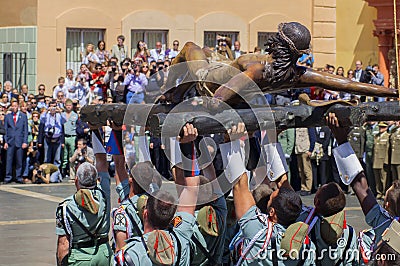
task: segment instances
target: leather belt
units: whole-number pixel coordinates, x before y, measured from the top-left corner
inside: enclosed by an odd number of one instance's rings
[[[105,238],[101,238],[96,241],[94,240],[72,244],[72,248],[78,249],[82,248],[97,247],[100,245],[109,242],[108,237],[103,237]]]

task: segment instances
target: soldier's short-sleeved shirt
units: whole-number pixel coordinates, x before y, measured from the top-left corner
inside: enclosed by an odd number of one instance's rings
[[[139,232],[137,232],[137,228],[140,229],[140,234],[143,234],[143,225],[137,211],[137,201],[140,196],[136,195],[131,198],[124,200],[118,208],[114,209],[112,213],[113,219],[113,231],[120,231],[125,232],[128,238],[139,235]],[[133,224],[134,222],[137,226],[137,227]]]
[[[143,230],[144,230],[142,222],[138,214],[137,207],[137,201],[140,195],[135,195],[129,199],[129,181],[126,179],[116,186],[116,190],[118,195],[121,202],[120,206],[112,211],[113,223],[113,232],[120,231],[125,232],[127,239],[136,236],[140,236],[139,233],[143,235]],[[141,232],[136,232],[138,228]],[[134,222],[137,226],[133,225]],[[114,237],[115,240],[115,234]]]
[[[90,232],[94,233],[97,228],[101,228],[97,231],[100,237],[107,237],[110,226],[110,214],[109,207],[105,205],[106,200],[100,190],[100,188],[91,190],[93,197],[99,205],[99,209],[97,214],[93,214],[85,210],[77,204],[73,196],[68,197],[64,202],[59,205],[56,212],[56,234],[61,236],[66,235],[72,235],[72,244],[90,241],[91,237],[74,221],[69,213],[72,213]]]
[[[338,265],[347,266],[354,265],[358,265],[358,258],[357,253],[358,249],[357,240],[357,236],[355,230],[349,226],[343,229],[343,233],[341,239],[345,240],[338,240],[339,245],[331,246],[324,241],[321,235],[321,217],[316,216],[317,219],[311,230],[315,230],[312,235],[315,235],[314,243],[316,246],[319,253],[317,258],[321,265],[336,265],[339,259],[343,258],[343,262]],[[297,220],[304,222],[312,209],[304,206],[302,212]],[[350,246],[349,246],[348,251],[345,252],[345,247],[350,240]],[[353,230],[352,234],[351,240],[350,237],[350,230]],[[330,256],[329,251],[332,251]]]
[[[175,261],[174,265],[184,266],[186,265],[190,265],[190,240],[192,236],[194,231],[195,221],[196,221],[194,216],[188,213],[184,212],[177,212],[176,217],[180,217],[179,218],[172,229],[175,233],[178,239],[177,240],[173,234],[167,230],[165,231],[170,234],[174,244],[175,255],[175,259],[179,258],[177,252],[179,252],[177,241],[181,242],[180,243],[181,249],[180,260],[179,262]],[[146,249],[143,244],[140,237],[137,236],[130,239],[125,247],[124,246],[120,252],[116,255],[117,265],[123,265],[120,258],[128,255],[132,261],[133,265],[147,266],[154,265],[149,257],[148,257]],[[148,233],[143,235],[144,240],[146,241],[150,233]]]
[[[238,222],[240,227],[241,233],[244,238],[243,251],[249,243],[259,232],[263,230],[263,232],[260,237],[258,237],[253,246],[247,254],[241,265],[273,265],[272,256],[273,252],[273,248],[272,244],[273,238],[269,241],[267,248],[258,257],[257,254],[262,248],[267,237],[268,221],[268,217],[262,214],[260,210],[254,205],[248,210]],[[277,249],[279,249],[281,242],[281,240],[286,230],[286,228],[279,224],[274,224],[272,232],[272,236],[275,237],[276,245]],[[291,260],[278,255],[278,265],[297,265],[300,260]],[[310,253],[311,257],[306,258],[303,265],[315,265],[311,252],[304,252],[306,255]],[[310,250],[315,250],[315,245],[311,242]],[[306,246],[303,242],[303,246],[299,253],[300,255],[306,247]]]
[[[92,233],[99,227],[98,233],[99,237],[107,237],[110,229],[110,185],[110,177],[108,173],[104,172],[99,172],[100,181],[100,185],[97,185],[95,189],[90,190],[94,199],[96,200],[99,205],[99,209],[97,214],[93,214],[78,206],[74,199],[74,195],[67,198],[61,203],[59,205],[56,211],[56,234],[60,236],[70,235],[73,244],[83,242],[90,241],[91,239],[84,230],[73,221],[68,212],[70,212],[77,217],[82,224]]]

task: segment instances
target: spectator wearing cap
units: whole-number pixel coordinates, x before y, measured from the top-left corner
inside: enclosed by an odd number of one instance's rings
[[[44,161],[47,163],[53,163],[59,168],[61,164],[61,149],[64,145],[64,126],[65,121],[59,110],[56,106],[56,101],[50,102],[48,111],[41,116],[39,128],[38,145],[40,147],[44,146]]]
[[[117,38],[117,44],[112,46],[111,53],[111,57],[116,57],[118,60],[118,62],[122,62],[124,59],[128,57],[128,47],[124,45],[125,38],[123,35],[119,35]]]
[[[5,140],[4,149],[7,150],[7,158],[6,175],[5,182],[10,183],[13,178],[13,168],[15,165],[15,178],[17,183],[23,183],[22,175],[23,173],[23,167],[22,163],[23,159],[23,150],[28,147],[28,123],[26,115],[19,111],[19,106],[18,101],[14,99],[11,104],[11,112],[5,116]]]

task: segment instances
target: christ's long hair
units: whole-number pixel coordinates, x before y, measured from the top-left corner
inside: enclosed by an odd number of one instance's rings
[[[299,58],[305,53],[309,53],[311,36],[309,30],[304,26],[296,22],[292,22],[288,23],[283,23],[279,25],[277,34],[269,38],[267,42],[265,51],[272,56],[274,60],[272,64],[266,65],[265,74],[265,79],[274,87],[279,87],[284,84],[290,83],[294,83],[298,77],[296,74],[296,64]]]

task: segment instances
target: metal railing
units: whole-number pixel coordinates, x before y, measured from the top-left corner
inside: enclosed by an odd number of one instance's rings
[[[0,52],[0,59],[3,66],[2,77],[2,82],[9,81],[13,83],[13,88],[20,88],[24,84],[26,84],[27,80],[27,52]]]

